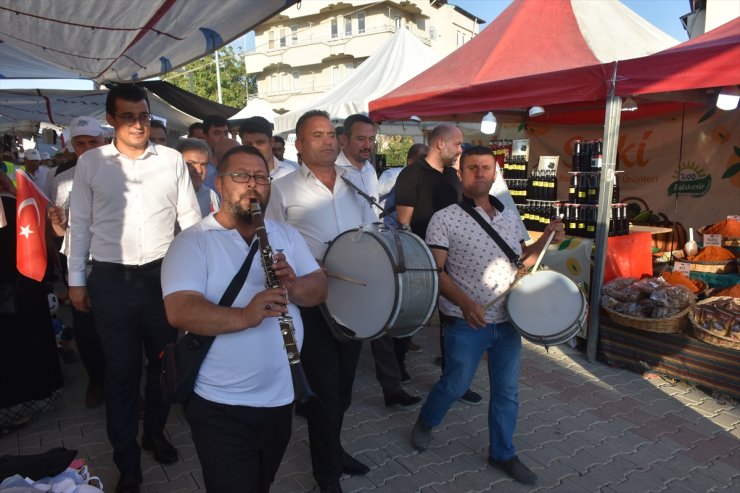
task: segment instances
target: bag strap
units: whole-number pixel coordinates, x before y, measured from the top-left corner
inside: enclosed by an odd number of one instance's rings
[[[457,204],[474,219],[489,235],[507,257],[512,264],[518,269],[523,269],[524,267],[521,259],[497,232],[481,217],[479,213],[468,204],[462,201]]]
[[[251,266],[254,257],[257,251],[259,242],[255,239],[243,264],[232,280],[222,296],[218,304],[221,306],[231,306],[243,286]]]

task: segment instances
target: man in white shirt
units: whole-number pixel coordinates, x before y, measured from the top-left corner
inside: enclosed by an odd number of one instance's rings
[[[163,432],[169,409],[163,398],[159,381],[159,355],[162,349],[176,338],[176,330],[168,324],[164,310],[160,281],[161,262],[174,235],[176,222],[183,230],[201,220],[201,215],[185,164],[177,151],[148,142],[151,116],[146,89],[132,84],[119,84],[109,91],[106,103],[106,120],[115,129],[114,143],[87,151],[78,159],[70,203],[70,219],[69,296],[75,308],[81,311],[92,310],[105,354],[105,397],[108,438],[113,448],[113,459],[121,473],[116,493],[138,493],[141,481],[140,450],[137,440],[139,415],[137,405],[142,359],[142,342],[147,359],[143,448],[154,452],[154,459],[162,463],[177,462],[177,452],[165,438]],[[92,273],[86,276],[86,264],[92,256]]]
[[[340,139],[342,143],[342,150],[337,157],[337,164],[345,170],[347,178],[369,196],[378,202],[378,180],[375,168],[369,161],[374,149],[376,136],[375,126],[367,116],[360,114],[354,114],[347,117],[344,122],[344,132]],[[409,395],[401,386],[402,374],[394,347],[394,339],[387,334],[370,342],[372,352],[375,362],[376,378],[381,386],[384,396],[386,406],[400,405],[407,406],[415,404],[421,401],[421,397]],[[372,206],[375,213],[379,214],[380,210],[376,206]]]
[[[286,163],[293,165],[297,168],[300,165],[297,162],[284,158],[285,146],[285,140],[281,136],[277,135],[273,135],[273,140],[272,153],[275,158]]]
[[[274,142],[271,124],[265,118],[258,116],[246,118],[241,125],[239,131],[240,138],[243,145],[250,145],[257,148],[263,155],[266,159],[270,175],[274,179],[284,176],[298,169],[298,166],[281,161],[273,156],[272,149]]]
[[[299,348],[303,337],[303,327],[298,306],[315,306],[325,300],[327,289],[326,278],[300,234],[288,224],[264,220],[269,243],[274,254],[272,268],[281,288],[266,289],[266,275],[259,252],[252,260],[245,282],[231,307],[219,306],[219,300],[256,241],[255,226],[250,210],[250,202],[257,199],[264,210],[270,198],[270,180],[263,155],[253,147],[240,146],[227,151],[220,163],[216,184],[223,199],[222,209],[177,236],[166,254],[162,269],[162,286],[168,319],[176,327],[201,335],[216,336],[196,379],[194,393],[186,407],[186,414],[203,472],[206,490],[214,492],[268,491],[290,438],[294,389],[281,329],[287,322],[278,318],[289,313]]]
[[[303,235],[315,259],[323,259],[328,243],[343,232],[372,222],[377,218],[368,203],[342,180],[345,170],[335,164],[338,151],[335,131],[326,111],[311,110],[298,119],[296,147],[303,157],[303,164],[298,170],[274,181],[266,218],[291,224]],[[351,404],[352,386],[362,343],[358,341],[341,342],[334,337],[319,308],[300,308],[305,331],[302,359],[308,380],[318,398],[304,408],[307,417],[313,474],[322,492],[342,492],[339,482],[342,472],[364,474],[370,469],[344,452],[340,440],[340,436],[344,414]]]
[[[211,189],[204,184],[204,180],[207,172],[207,167],[210,160],[210,149],[204,140],[195,138],[188,138],[180,140],[178,144],[177,149],[182,155],[189,172],[203,218],[212,213],[220,211],[220,199],[216,191]]]
[[[45,166],[41,166],[41,153],[36,149],[29,149],[24,152],[24,167],[26,172],[33,180],[36,186],[48,197],[50,193],[50,177],[49,168]]]
[[[344,131],[340,138],[342,149],[337,158],[337,164],[345,169],[347,177],[356,185],[366,193],[378,201],[378,181],[376,169],[369,161],[375,146],[376,132],[373,122],[366,115],[355,114],[347,117],[344,122]],[[373,206],[377,216],[381,212]]]
[[[106,142],[103,129],[95,117],[82,116],[72,119],[69,126],[71,144],[77,157],[57,167],[52,182],[50,200],[55,206],[49,208],[49,215],[55,234],[63,238],[60,256],[65,268],[68,261],[70,242],[68,223],[70,197],[78,158],[88,150],[103,146]],[[104,403],[104,379],[105,361],[102,347],[91,313],[79,311],[73,305],[72,310],[73,324],[78,351],[89,378],[85,399],[86,407],[93,408],[98,407]]]

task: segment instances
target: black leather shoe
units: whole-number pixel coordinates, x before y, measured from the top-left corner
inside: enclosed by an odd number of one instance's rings
[[[142,475],[140,467],[130,470],[121,472],[115,491],[115,493],[140,493],[139,485],[142,483]]]
[[[342,451],[342,456],[341,460],[342,464],[342,469],[343,473],[351,475],[363,475],[367,474],[370,470],[370,468],[356,459],[350,455],[346,451]]]
[[[153,452],[153,456],[156,461],[162,464],[172,464],[178,461],[177,450],[162,436],[152,437],[145,433],[142,438],[141,445],[142,449]]]
[[[385,406],[390,407],[394,405],[407,406],[413,405],[418,403],[421,401],[421,397],[417,396],[412,396],[402,389],[400,389],[391,394],[385,394]]]
[[[516,481],[526,485],[534,485],[538,479],[536,474],[520,461],[518,457],[515,456],[510,459],[505,461],[488,458],[488,463],[492,466],[504,472]]]
[[[482,401],[482,396],[479,394],[469,389],[458,399],[463,402],[467,403],[471,405],[479,405]]]

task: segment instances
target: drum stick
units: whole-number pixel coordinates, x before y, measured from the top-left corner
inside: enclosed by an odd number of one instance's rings
[[[530,273],[534,273],[537,271],[540,264],[554,236],[555,232],[553,229],[550,233]],[[562,220],[564,216],[561,214],[558,218]]]
[[[368,286],[367,285],[367,284],[361,281],[345,276],[339,274],[328,272],[327,271],[326,275],[331,278],[347,282],[358,285],[364,287]]]

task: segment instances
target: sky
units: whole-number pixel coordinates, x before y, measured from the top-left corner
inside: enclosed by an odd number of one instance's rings
[[[655,26],[680,42],[687,40],[688,36],[681,23],[680,17],[690,11],[689,0],[620,0],[629,8]],[[496,18],[504,9],[510,5],[511,0],[449,0],[449,2],[459,6],[472,14],[489,22]],[[34,80],[30,81],[20,80],[13,81],[6,80],[2,82],[2,89],[27,88],[92,89],[92,84],[87,81],[80,81]],[[242,39],[232,43],[237,50],[242,50],[246,43]],[[481,30],[488,24],[480,26]],[[548,1],[546,0],[531,0],[535,1]]]

